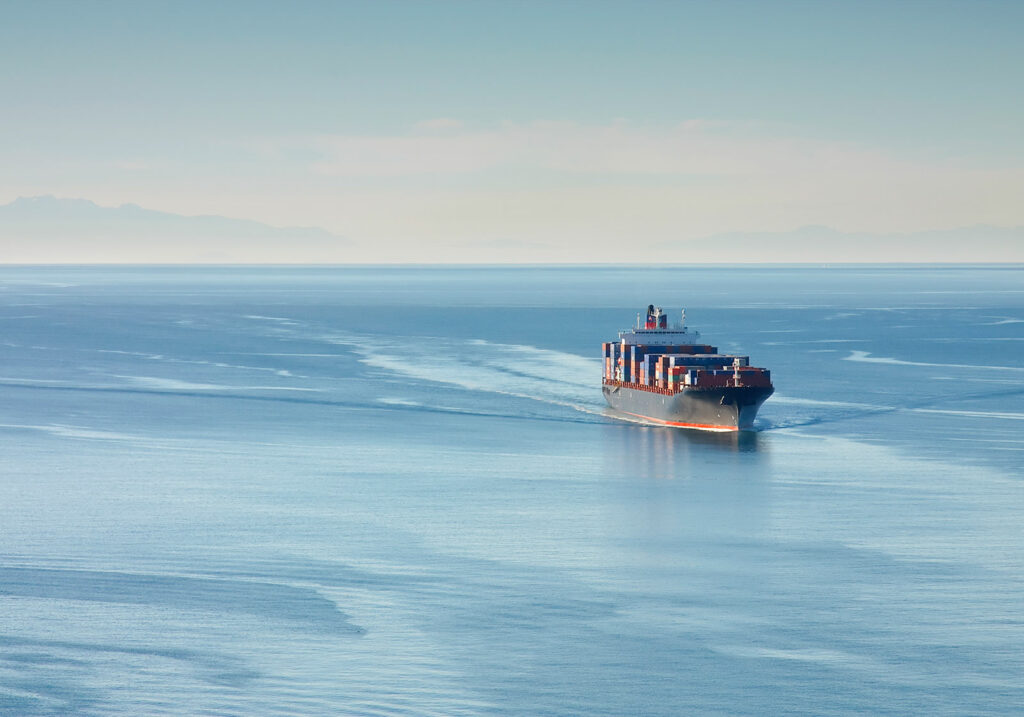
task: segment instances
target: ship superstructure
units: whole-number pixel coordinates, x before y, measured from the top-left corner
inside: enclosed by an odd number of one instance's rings
[[[717,347],[702,342],[699,333],[687,329],[685,309],[677,326],[670,325],[667,314],[659,307],[650,304],[645,316],[638,314],[635,328],[620,332],[618,341],[603,343],[604,359],[603,392],[610,406],[624,413],[666,425],[717,430],[752,429],[757,410],[774,391],[769,370],[749,365],[749,357],[719,353]]]

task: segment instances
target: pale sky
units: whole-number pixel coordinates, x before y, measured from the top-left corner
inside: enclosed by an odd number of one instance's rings
[[[920,232],[981,224],[1024,226],[1024,2],[548,2],[176,2],[3,2],[0,26],[0,205],[32,194],[87,198],[107,207],[128,203],[185,215],[216,214],[285,226],[318,226],[351,239],[355,259],[388,261],[521,260],[530,256],[597,261],[620,252],[657,252],[665,242],[732,232],[784,232],[813,223],[846,232]]]

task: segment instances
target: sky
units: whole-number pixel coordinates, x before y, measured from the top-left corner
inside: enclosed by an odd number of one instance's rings
[[[739,232],[787,232],[809,225],[880,234],[1024,224],[1024,2],[613,2],[558,0],[391,2],[0,2],[0,204],[36,194],[86,198],[106,207],[128,203],[184,215],[215,214],[283,226],[319,226],[350,241],[353,260],[426,261],[554,259],[592,261],[658,256],[667,243]]]

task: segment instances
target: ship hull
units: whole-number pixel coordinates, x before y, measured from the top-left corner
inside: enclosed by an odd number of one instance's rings
[[[624,413],[666,425],[713,430],[747,430],[752,428],[758,409],[775,390],[771,387],[752,387],[688,388],[674,394],[649,391],[613,384],[605,384],[602,389],[606,400],[611,407]]]

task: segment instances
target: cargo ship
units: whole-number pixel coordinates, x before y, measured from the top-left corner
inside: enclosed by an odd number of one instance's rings
[[[603,343],[604,358],[603,393],[609,405],[620,412],[665,425],[710,430],[733,431],[751,429],[759,408],[774,391],[769,370],[749,365],[749,357],[719,353],[717,347],[702,343],[699,332],[690,332],[686,325],[686,311],[682,310],[681,323],[670,327],[667,315],[661,308],[649,305],[645,319],[638,313],[635,328],[619,333],[619,341]]]

